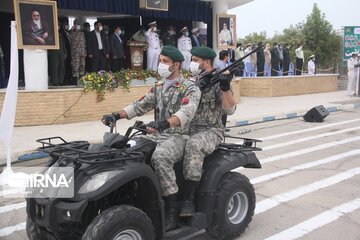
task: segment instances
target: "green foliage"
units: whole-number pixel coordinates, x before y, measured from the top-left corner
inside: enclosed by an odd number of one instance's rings
[[[134,79],[140,80],[144,80],[149,77],[153,77],[157,79],[161,79],[158,73],[153,71],[147,70],[139,70],[123,69],[118,72],[113,73],[111,72],[102,71],[89,73],[83,76],[80,80],[80,84],[83,85],[85,93],[95,90],[97,93],[97,101],[99,102],[105,99],[105,95],[106,91],[112,91],[120,86],[126,89],[129,89],[131,81]]]
[[[306,22],[304,26],[303,33],[305,40],[305,47],[311,51],[316,57],[318,63],[327,66],[331,66],[338,61],[341,54],[340,43],[341,45],[341,36],[337,35],[332,26],[325,18],[324,13],[323,15],[315,2],[311,15],[307,16]]]
[[[242,39],[239,39],[239,42],[241,42],[245,44],[250,43],[256,44],[260,42],[266,42],[267,38],[266,33],[267,32],[263,31],[259,33],[257,33],[255,32],[246,36]]]

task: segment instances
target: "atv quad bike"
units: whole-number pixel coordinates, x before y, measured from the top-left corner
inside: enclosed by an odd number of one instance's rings
[[[123,136],[113,132],[115,124],[111,125],[110,133],[105,133],[103,144],[90,144],[86,141],[78,141],[68,142],[60,137],[47,138],[36,140],[42,144],[39,150],[49,153],[51,157],[48,165],[56,167],[74,167],[74,184],[75,194],[73,198],[27,198],[27,219],[26,230],[30,240],[133,240],[178,239],[203,229],[216,239],[230,239],[241,234],[252,220],[255,207],[255,193],[252,185],[247,177],[231,170],[239,167],[252,168],[261,168],[261,165],[253,151],[262,150],[255,145],[259,140],[241,138],[243,144],[230,144],[224,143],[215,151],[204,160],[203,175],[198,187],[195,200],[196,212],[193,217],[179,218],[177,229],[165,233],[165,209],[157,177],[151,165],[150,159],[156,146],[155,142],[148,139],[144,136],[147,132],[142,122],[136,122]],[[180,191],[179,196],[179,206],[184,182],[181,163],[174,166]]]

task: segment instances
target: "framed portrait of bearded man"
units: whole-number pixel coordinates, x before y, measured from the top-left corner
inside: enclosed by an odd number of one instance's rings
[[[222,49],[235,48],[237,39],[236,38],[236,15],[222,14],[217,14],[217,28],[216,26],[217,32],[217,47],[218,49]]]
[[[14,8],[15,16],[18,38],[18,47],[21,49],[59,49],[58,26],[58,21],[56,1],[30,0],[14,0]]]

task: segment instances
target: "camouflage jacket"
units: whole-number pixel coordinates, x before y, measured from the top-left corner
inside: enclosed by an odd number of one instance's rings
[[[195,133],[199,131],[209,130],[213,131],[219,135],[219,137],[222,137],[224,132],[224,126],[222,122],[222,118],[223,114],[231,115],[235,110],[235,106],[231,109],[225,110],[222,106],[222,92],[218,84],[211,88],[208,92],[202,94],[198,108],[195,116],[191,124],[191,134]]]
[[[178,79],[174,79],[175,83],[166,90],[164,88],[165,81],[161,80],[152,87],[149,92],[134,103],[122,109],[127,113],[129,119],[130,119],[136,116],[140,116],[152,110],[155,110],[155,121],[162,121],[167,119],[174,115],[180,120],[181,124],[180,126],[170,128],[164,131],[164,133],[171,133],[185,134],[189,133],[190,123],[194,116],[200,100],[201,94],[200,90],[195,85],[193,81],[184,79],[181,75]]]
[[[87,55],[86,50],[86,43],[85,36],[83,32],[75,31],[71,31],[69,35],[69,38],[71,46],[71,54],[74,55],[79,55],[83,57],[84,57]]]

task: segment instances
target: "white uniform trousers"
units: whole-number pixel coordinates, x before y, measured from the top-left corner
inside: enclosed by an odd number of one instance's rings
[[[182,68],[188,71],[189,71],[190,64],[191,60],[191,53],[188,51],[181,51],[181,52],[183,55],[185,60],[182,63]]]
[[[160,48],[155,49],[153,48],[148,48],[147,53],[147,69],[150,70],[157,71],[159,62]]]

